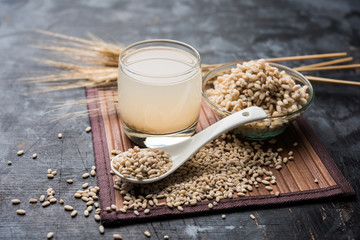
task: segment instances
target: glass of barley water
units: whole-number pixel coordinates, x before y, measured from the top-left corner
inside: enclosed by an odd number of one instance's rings
[[[201,105],[201,90],[202,84],[201,57],[197,50],[189,45],[178,41],[165,39],[154,39],[135,43],[125,48],[119,57],[118,92],[118,105],[123,128],[126,134],[132,141],[141,146],[153,147],[170,145],[184,140],[194,134],[200,111]]]

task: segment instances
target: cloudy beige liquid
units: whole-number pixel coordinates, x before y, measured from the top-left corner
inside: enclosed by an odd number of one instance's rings
[[[201,101],[201,70],[196,57],[185,51],[169,47],[147,47],[133,52],[127,55],[122,61],[126,68],[120,66],[119,72],[118,85],[119,108],[122,120],[128,127],[139,132],[154,134],[164,134],[177,132],[188,127],[197,121],[199,116]]]

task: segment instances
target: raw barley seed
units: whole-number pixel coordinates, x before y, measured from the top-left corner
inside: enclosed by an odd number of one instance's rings
[[[53,232],[49,232],[47,235],[47,239],[52,239],[54,235],[54,233]]]
[[[101,218],[100,215],[96,214],[94,216],[95,221],[100,221]]]
[[[91,127],[89,126],[84,130],[88,133],[91,131]]]
[[[22,209],[17,209],[16,212],[18,215],[25,215],[26,213],[26,211]]]
[[[19,150],[17,153],[18,156],[20,156],[24,154],[24,150]]]
[[[87,188],[89,184],[88,183],[84,183],[82,186],[83,189],[86,189]]]
[[[87,217],[89,216],[89,211],[88,210],[84,210],[84,216]]]
[[[37,154],[35,152],[32,156],[33,159],[36,159],[37,158]]]
[[[252,220],[255,220],[257,218],[252,214],[249,215]]]
[[[73,210],[71,213],[71,217],[75,217],[77,214],[78,213],[77,210]]]
[[[222,219],[225,219],[227,217],[225,216],[227,215],[223,214],[221,215]]]
[[[113,239],[116,240],[122,240],[122,235],[118,234],[113,234]]]
[[[116,205],[112,204],[111,207],[112,210],[115,211],[116,211]]]
[[[65,205],[64,208],[66,211],[73,211],[73,207],[69,205]]]
[[[149,231],[145,231],[144,234],[146,237],[150,238],[151,237],[151,233]]]
[[[45,198],[45,195],[41,195],[39,199],[40,202],[44,202]]]
[[[64,204],[64,200],[62,199],[60,199],[59,202],[59,204]]]
[[[33,198],[31,198],[30,200],[29,198],[29,203],[33,203],[31,204],[37,203],[37,199]]]
[[[95,211],[96,214],[100,214],[101,213],[101,209],[99,208],[98,207]]]
[[[89,177],[89,173],[85,173],[82,175],[83,176],[81,177],[85,179]]]
[[[50,205],[50,201],[46,201],[41,204],[43,205],[41,206],[46,207]]]
[[[259,187],[260,183],[270,188],[266,183],[276,184],[276,179],[271,171],[264,168],[268,160],[272,165],[281,166],[281,156],[276,152],[271,149],[261,149],[265,146],[263,142],[255,142],[251,143],[239,141],[234,135],[224,134],[221,139],[217,139],[202,148],[176,172],[163,181],[153,185],[146,185],[139,188],[140,195],[134,195],[134,184],[123,182],[118,176],[114,180],[114,188],[118,189],[123,198],[124,210],[146,209],[149,205],[159,205],[157,199],[162,198],[166,200],[165,204],[170,208],[195,204],[205,199],[212,200],[213,206],[223,199],[230,198],[235,194],[240,197],[253,190],[253,187]],[[203,174],[201,177],[197,176],[200,167]],[[184,180],[184,175],[192,181]],[[230,169],[228,172],[221,169]],[[265,185],[261,180],[266,180]],[[214,174],[214,171],[219,172]]]
[[[58,138],[61,139],[62,139],[63,136],[62,133],[58,133]]]
[[[11,201],[13,205],[20,204],[21,201],[18,199],[12,199]]]
[[[114,168],[118,170],[122,174],[130,178],[141,179],[147,179],[157,177],[163,174],[169,170],[172,166],[172,162],[169,155],[162,150],[152,149],[141,149],[136,146],[133,148],[131,148],[126,151],[119,154],[112,159]]]
[[[105,234],[104,233],[105,230],[103,225],[100,225],[99,227],[99,231],[101,234]]]
[[[10,161],[8,161],[8,165],[12,165],[12,162]]]
[[[72,184],[73,182],[73,180],[71,179],[69,179],[65,181],[69,184]]]

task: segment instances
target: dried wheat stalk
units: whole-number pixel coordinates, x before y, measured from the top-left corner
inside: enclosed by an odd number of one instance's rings
[[[34,60],[46,65],[54,67],[61,70],[61,72],[47,75],[23,78],[20,80],[25,80],[34,83],[43,83],[39,86],[42,89],[37,92],[46,92],[60,90],[65,90],[77,88],[116,85],[118,68],[118,61],[120,53],[124,48],[120,43],[114,44],[105,42],[101,39],[90,34],[88,39],[79,38],[37,29],[37,32],[49,36],[53,39],[49,41],[42,41],[33,47],[43,50],[48,54],[58,59],[59,61],[41,58],[35,58]],[[347,54],[342,52],[340,53],[334,53],[287,57],[268,59],[266,60],[270,62],[312,59],[335,57],[341,57]],[[216,68],[224,64],[204,65],[202,67],[203,74]],[[88,103],[91,101],[103,102],[111,99],[99,99],[95,100],[78,100],[71,103],[76,105]],[[311,70],[310,65],[301,67],[299,69]],[[67,107],[62,104],[56,107]],[[328,65],[325,61],[322,66]],[[339,60],[329,62],[340,62]]]

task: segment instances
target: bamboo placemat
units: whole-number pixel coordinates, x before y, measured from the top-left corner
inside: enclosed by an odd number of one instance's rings
[[[261,186],[248,193],[246,197],[227,199],[221,200],[217,206],[212,209],[207,208],[208,201],[199,202],[196,206],[185,207],[183,212],[163,206],[151,207],[150,214],[146,215],[139,209],[140,215],[136,216],[133,212],[123,213],[116,211],[109,213],[105,211],[105,207],[115,204],[118,211],[122,206],[122,197],[118,190],[114,189],[114,181],[116,177],[110,174],[110,166],[111,150],[115,149],[124,151],[135,145],[125,136],[121,125],[120,116],[117,110],[117,104],[113,101],[89,101],[88,107],[91,112],[90,117],[92,129],[95,158],[97,170],[98,184],[100,188],[101,220],[103,225],[111,225],[169,218],[175,216],[186,216],[221,212],[248,207],[255,207],[277,205],[342,196],[353,196],[355,193],[304,118],[299,119],[290,125],[287,131],[277,138],[277,143],[272,147],[276,149],[277,145],[284,148],[283,152],[294,151],[294,160],[284,164],[280,171],[271,169],[277,179],[277,184],[272,186],[274,191],[270,192],[266,190]],[[201,131],[218,120],[210,108],[203,101],[197,131]],[[112,99],[116,94],[116,88],[93,88],[87,87],[87,99],[100,98]],[[275,190],[281,193],[278,198],[274,194]],[[298,146],[294,147],[293,142],[298,142]],[[315,183],[314,179],[318,179],[318,183]]]

